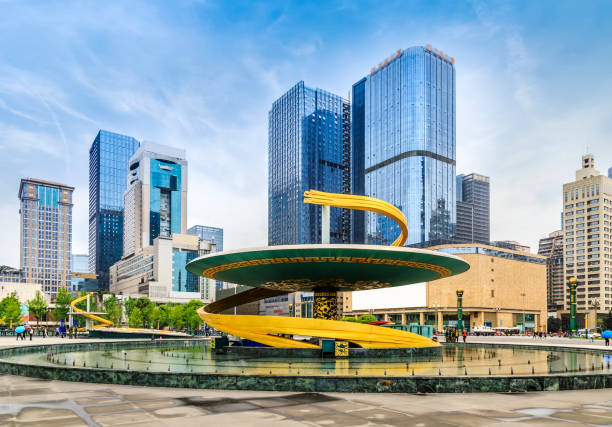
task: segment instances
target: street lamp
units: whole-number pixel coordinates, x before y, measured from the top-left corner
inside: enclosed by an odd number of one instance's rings
[[[522,330],[523,336],[526,332],[525,321],[525,301],[526,293],[522,292],[524,293],[519,294],[523,297],[523,312]]]
[[[457,328],[463,332],[462,309],[462,299],[464,292],[465,291],[461,288],[456,289],[457,299]]]
[[[569,280],[568,286],[570,290],[570,326],[569,324],[571,334],[575,336],[576,330],[576,292],[577,280],[575,277],[571,277]]]

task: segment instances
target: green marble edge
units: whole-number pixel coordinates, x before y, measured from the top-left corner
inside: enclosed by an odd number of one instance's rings
[[[170,372],[153,372],[55,366],[43,366],[4,361],[1,357],[40,352],[57,354],[69,351],[166,347],[175,347],[182,344],[186,347],[198,347],[204,340],[185,340],[79,343],[0,348],[0,373],[54,380],[145,386],[212,389],[317,392],[353,392],[434,393],[500,392],[548,391],[612,388],[612,374],[573,373],[526,376],[442,377],[421,377],[417,376],[391,377],[338,376],[334,377],[311,376],[241,375],[213,374],[178,374]],[[548,351],[570,351],[606,353],[607,349],[569,348],[546,346],[466,343],[458,345],[493,347],[535,348]]]

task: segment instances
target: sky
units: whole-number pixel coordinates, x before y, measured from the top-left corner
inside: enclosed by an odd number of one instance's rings
[[[19,267],[19,180],[27,176],[75,185],[73,219],[73,253],[88,253],[88,149],[100,128],[187,150],[189,166],[188,227],[197,224],[224,227],[226,250],[267,244],[267,118],[272,102],[299,81],[347,97],[351,86],[396,49],[429,44],[455,58],[457,93],[457,173],[480,173],[491,177],[491,237],[495,240],[516,240],[537,250],[538,239],[559,228],[562,184],[571,181],[585,151],[593,152],[597,167],[602,173],[612,166],[612,54],[612,3],[605,1],[502,1],[282,1],[276,2],[238,1],[0,1],[0,222],[3,227],[0,263]]]

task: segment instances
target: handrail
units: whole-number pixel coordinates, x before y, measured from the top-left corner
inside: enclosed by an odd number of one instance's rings
[[[84,300],[89,296],[91,296],[95,293],[91,292],[90,293],[77,298],[71,302],[71,306],[73,311],[73,314],[77,314],[82,315],[85,317],[97,321],[103,324],[96,324],[92,325],[91,329],[96,329],[96,328],[113,326],[114,324],[113,322],[107,319],[88,313],[84,310],[79,309],[81,308],[76,307],[76,304]]]

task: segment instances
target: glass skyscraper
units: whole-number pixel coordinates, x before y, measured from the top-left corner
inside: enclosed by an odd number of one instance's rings
[[[216,252],[223,252],[223,229],[221,228],[200,225],[196,225],[191,227],[187,230],[187,234],[194,235],[198,236],[200,240],[205,241],[216,244]],[[218,291],[223,288],[223,281],[216,281],[216,287]]]
[[[125,193],[125,202],[123,244],[123,256],[128,256],[140,249],[152,245],[155,238],[160,237],[171,238],[173,234],[186,234],[187,196],[187,163],[184,150],[144,141],[140,147],[129,160],[129,169],[127,173],[127,189]]]
[[[371,70],[369,75],[353,85],[352,192],[386,200],[403,211],[408,221],[409,231],[407,245],[423,245],[451,240],[455,232],[456,215],[455,172],[456,168],[455,109],[455,76],[454,59],[428,46],[400,50]],[[392,220],[374,213],[365,213],[363,225],[356,219],[352,234],[354,243],[389,244],[400,234],[399,226]]]
[[[89,271],[98,275],[98,282],[101,289],[108,289],[109,283],[108,273],[109,267],[121,258],[123,250],[123,228],[124,194],[126,187],[126,176],[129,158],[133,155],[139,145],[138,141],[132,137],[111,132],[100,130],[93,142],[89,154]]]
[[[490,178],[486,176],[473,173],[468,175],[458,175],[456,179],[457,204],[456,241],[462,243],[478,243],[489,244],[490,240]]]
[[[268,189],[269,193],[268,234],[268,245],[321,243],[321,207],[303,203],[303,193],[309,189],[338,193],[350,192],[350,103],[338,96],[320,89],[313,89],[300,82],[273,103],[269,116],[268,156],[269,162]],[[330,223],[330,243],[347,243],[350,239],[350,220],[348,211],[332,208]]]
[[[42,284],[42,290],[54,297],[60,287],[70,289],[71,254],[72,248],[72,195],[74,188],[61,184],[35,179],[22,179],[19,187],[20,211],[20,255],[22,280],[27,283]]]

